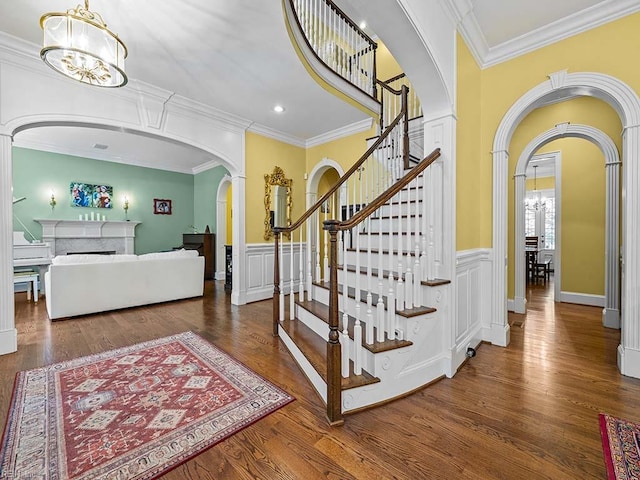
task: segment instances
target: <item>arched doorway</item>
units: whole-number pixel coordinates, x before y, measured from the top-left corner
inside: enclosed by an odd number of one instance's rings
[[[599,129],[585,125],[572,125],[564,122],[535,137],[526,147],[519,158],[514,175],[515,183],[514,205],[515,209],[515,259],[524,258],[525,245],[522,233],[524,229],[524,211],[520,206],[524,204],[526,172],[527,165],[536,151],[552,141],[562,138],[580,138],[594,143],[603,153],[606,167],[606,202],[605,249],[605,306],[603,312],[603,325],[610,328],[620,328],[619,283],[619,210],[620,161],[617,149],[612,139]],[[515,308],[518,313],[526,313],[524,263],[516,260],[515,265]],[[556,278],[560,277],[561,262],[557,259]]]
[[[232,236],[232,202],[231,198],[232,190],[231,176],[225,175],[219,183],[216,197],[217,201],[216,214],[217,250],[216,280],[225,280],[226,262],[226,256],[225,245],[233,245]]]
[[[509,144],[514,131],[528,113],[552,101],[558,101],[586,95],[601,99],[613,107],[623,123],[622,145],[623,182],[622,187],[622,247],[621,308],[621,343],[618,348],[618,365],[622,374],[640,378],[640,305],[637,301],[640,272],[640,250],[638,243],[640,239],[640,202],[636,201],[640,187],[640,163],[636,161],[640,150],[640,100],[634,90],[620,80],[604,74],[587,72],[570,74],[563,71],[551,74],[549,80],[538,85],[519,98],[503,117],[495,136],[493,148],[493,243],[494,255],[493,276],[494,294],[492,302],[492,338],[496,344],[505,345],[509,344],[509,326],[507,320],[506,295],[507,225],[507,193]]]

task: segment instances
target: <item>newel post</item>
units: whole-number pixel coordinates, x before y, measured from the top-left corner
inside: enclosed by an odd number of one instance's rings
[[[327,346],[327,416],[331,425],[339,425],[343,423],[342,411],[341,388],[341,346],[339,340],[339,328],[337,262],[337,237],[339,220],[326,220],[324,223],[324,229],[329,231],[330,239],[329,264],[330,264],[329,279],[329,334]]]
[[[274,229],[275,246],[274,261],[274,282],[273,305],[272,304],[273,312],[273,336],[278,338],[279,334],[280,301],[279,303],[280,291],[280,283],[279,260],[279,249],[280,231]]]

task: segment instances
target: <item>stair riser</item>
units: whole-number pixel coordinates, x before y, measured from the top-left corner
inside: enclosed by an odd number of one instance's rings
[[[329,329],[328,324],[300,306],[296,306],[296,315],[297,321],[301,321],[319,335],[323,340],[328,341]],[[368,350],[363,349],[362,355],[363,361],[363,368],[369,372],[372,372],[375,367],[375,356],[381,354],[375,354]],[[349,339],[349,355],[352,360],[353,356],[354,343],[352,339]],[[340,332],[340,341],[342,342],[343,339],[342,332]],[[363,328],[363,338],[365,338],[365,333]],[[340,326],[342,322],[340,318]]]
[[[423,210],[421,203],[414,203],[406,204],[406,203],[399,205],[395,202],[390,205],[382,205],[378,211],[378,216],[389,216],[408,215],[422,214]]]
[[[409,217],[377,218],[371,218],[369,222],[365,222],[365,231],[374,232],[382,232],[397,231],[401,230],[406,232],[410,229],[415,231],[416,223],[417,222],[420,229],[422,225],[422,216],[416,217]]]
[[[426,285],[420,284],[421,306],[435,306],[438,302],[438,290]],[[379,294],[387,298],[389,294],[389,282],[388,277],[384,279],[381,287],[377,277],[374,277],[371,285],[372,293]],[[347,284],[353,286],[355,284],[356,272],[347,272]],[[361,274],[361,286],[365,292],[368,285],[366,276]],[[394,296],[397,296],[398,280],[397,276],[394,276]],[[340,270],[339,273],[339,282],[342,283],[344,275]],[[406,288],[405,277],[403,277],[403,287],[405,290],[405,299],[406,297]],[[413,289],[412,291],[412,300],[413,302]],[[364,307],[360,307],[366,309],[366,302]],[[354,310],[349,310],[351,314]],[[350,304],[349,309],[353,308]]]
[[[346,259],[345,263],[348,265],[356,265],[357,258],[359,257],[361,267],[366,267],[369,263],[367,250],[361,250],[359,253],[355,251],[346,251]],[[377,269],[379,265],[379,256],[375,253],[371,253],[371,266],[373,269]],[[382,253],[382,264],[383,270],[389,269],[389,253]],[[395,270],[398,263],[398,256],[395,252],[392,256],[392,264]]]
[[[394,251],[397,251],[399,241],[403,251],[414,251],[416,246],[416,235],[408,235],[404,234],[400,235],[395,232],[387,234],[384,234],[382,240],[383,248],[388,248],[389,242],[393,242],[392,244]],[[369,235],[361,233],[357,237],[357,244],[354,238],[353,243],[347,245],[355,249],[358,244],[362,250],[370,247],[373,249],[379,249],[380,241],[379,235]],[[420,247],[422,242],[418,239],[420,242]]]

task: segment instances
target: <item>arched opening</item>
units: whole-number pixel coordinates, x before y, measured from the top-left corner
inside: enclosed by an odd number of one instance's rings
[[[226,247],[233,245],[232,208],[232,188],[231,177],[227,175],[220,182],[216,196],[217,200],[216,214],[217,247],[216,258],[217,258],[216,275],[216,280],[225,280],[225,275],[227,268],[227,254]]]
[[[535,87],[516,101],[503,118],[495,136],[493,150],[493,182],[494,186],[493,219],[493,245],[495,258],[493,270],[493,282],[494,286],[492,336],[496,344],[505,345],[509,344],[509,328],[506,311],[507,247],[507,184],[509,177],[508,166],[509,144],[514,131],[527,114],[535,109],[554,101],[564,100],[580,96],[591,96],[606,101],[618,114],[623,124],[622,145],[623,182],[622,187],[622,244],[623,274],[621,278],[622,293],[621,312],[621,343],[618,349],[618,365],[623,374],[640,378],[640,305],[634,300],[637,296],[637,280],[640,273],[640,253],[638,247],[640,223],[636,221],[640,212],[640,206],[635,199],[640,188],[640,165],[635,160],[640,149],[640,99],[630,87],[619,80],[610,76],[596,73],[581,73],[569,74],[565,71],[550,75],[550,80]]]
[[[516,260],[524,257],[525,246],[524,237],[520,233],[524,231],[524,209],[520,207],[524,204],[525,188],[525,171],[535,152],[544,146],[560,138],[579,138],[593,143],[601,150],[604,157],[606,172],[606,184],[605,239],[605,303],[603,313],[603,325],[612,328],[620,328],[619,307],[619,235],[619,197],[620,164],[618,152],[613,140],[600,130],[586,125],[573,125],[567,123],[558,125],[534,138],[527,146],[519,158],[514,176],[515,182],[514,208],[515,212],[515,256]],[[515,261],[515,308],[517,313],[526,313],[526,301],[524,297],[525,285],[524,262]],[[556,299],[560,299],[561,253],[556,257]],[[557,172],[556,178],[561,177]]]

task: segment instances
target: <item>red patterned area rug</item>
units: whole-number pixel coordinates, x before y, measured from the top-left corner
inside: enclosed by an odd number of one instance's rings
[[[620,419],[607,414],[600,414],[600,428],[602,439],[605,461],[609,480],[640,480],[640,424]]]
[[[151,479],[157,477],[292,401],[292,397],[192,332],[187,332],[132,346],[18,373],[16,379],[8,420],[0,447],[0,479],[23,479]]]

